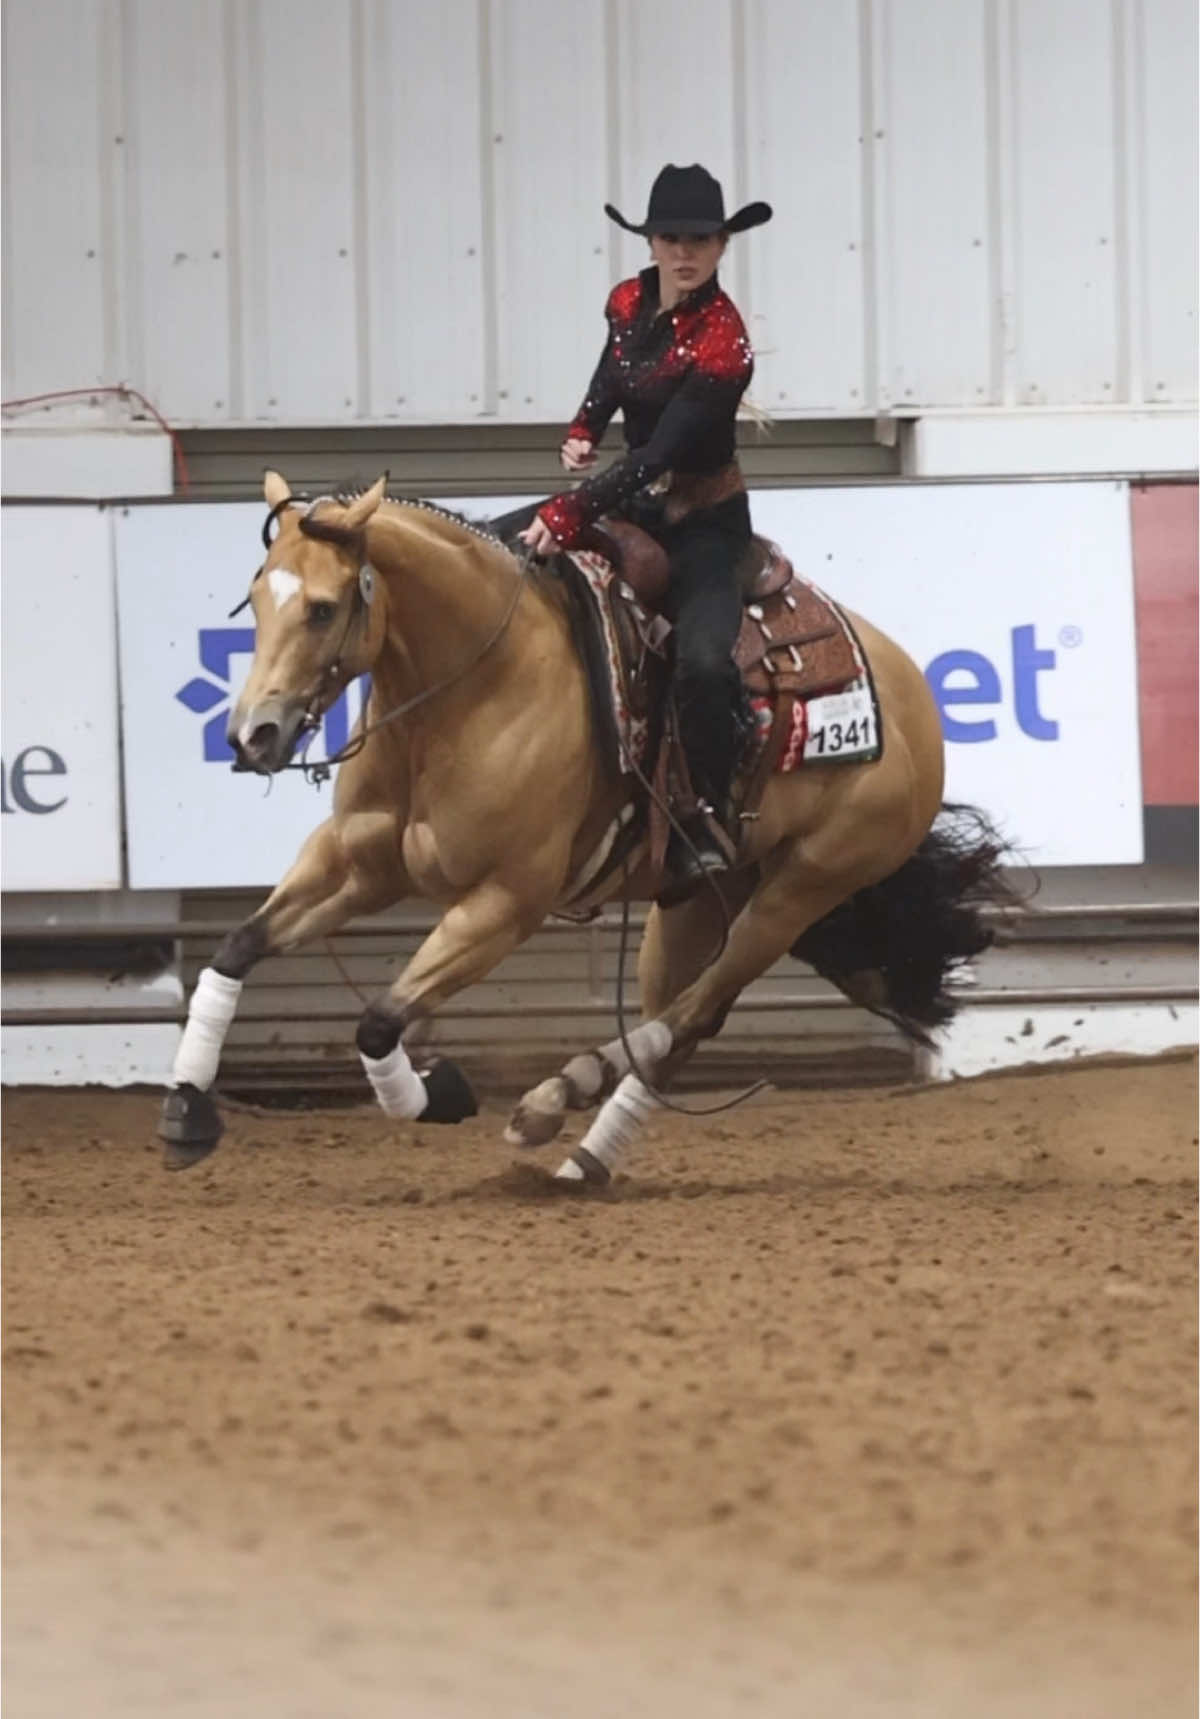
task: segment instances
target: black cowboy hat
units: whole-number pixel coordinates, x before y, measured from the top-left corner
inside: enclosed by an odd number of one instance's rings
[[[669,164],[660,171],[651,190],[646,219],[641,226],[632,224],[611,204],[604,205],[606,214],[628,231],[645,236],[664,233],[703,236],[721,232],[734,233],[762,224],[771,219],[773,211],[770,205],[761,201],[748,204],[729,217],[725,216],[721,184],[698,163],[684,168]]]

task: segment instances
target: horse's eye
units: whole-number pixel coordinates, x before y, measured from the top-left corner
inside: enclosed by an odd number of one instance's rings
[[[307,618],[309,624],[316,626],[324,626],[329,624],[334,618],[337,612],[337,604],[330,601],[313,601],[308,605]]]

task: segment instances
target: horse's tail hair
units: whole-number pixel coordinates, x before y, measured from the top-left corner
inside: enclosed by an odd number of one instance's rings
[[[893,874],[853,895],[804,932],[790,950],[857,1003],[892,1022],[912,1041],[930,1047],[933,1032],[949,1023],[959,1005],[947,983],[956,971],[991,945],[995,933],[981,912],[986,907],[1015,910],[1037,887],[1019,892],[1003,874],[1001,862],[1017,863],[1017,857],[982,812],[968,806],[947,804],[916,851]]]

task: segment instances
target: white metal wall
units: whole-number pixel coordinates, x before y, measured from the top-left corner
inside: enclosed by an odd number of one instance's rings
[[[937,407],[1178,404],[1196,398],[1196,0],[5,0],[4,27],[4,397],[125,380],[145,390],[173,422],[190,425],[562,420],[578,401],[602,334],[601,305],[610,281],[640,265],[644,248],[604,219],[605,198],[640,217],[653,171],[665,160],[707,162],[735,202],[766,196],[778,210],[774,224],[737,242],[727,273],[760,353],[754,396],[779,416],[860,414]]]

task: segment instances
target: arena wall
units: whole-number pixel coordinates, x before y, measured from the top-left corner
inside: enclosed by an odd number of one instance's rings
[[[1133,758],[1142,784],[1097,819],[1100,840],[1044,867],[1045,919],[987,961],[973,994],[984,1017],[928,1074],[1048,1055],[1194,1039],[1196,287],[1196,14],[1187,0],[605,0],[592,6],[542,0],[204,0],[10,0],[4,11],[4,174],[5,865],[5,1079],[157,1079],[196,964],[263,879],[142,868],[130,708],[148,652],[176,652],[180,687],[205,678],[196,639],[220,626],[255,551],[249,526],[196,570],[185,511],[173,514],[145,590],[123,595],[119,545],[151,496],[188,508],[255,498],[267,462],[314,492],[390,468],[395,493],[485,498],[546,493],[558,480],[553,449],[593,362],[607,286],[642,261],[642,246],[602,217],[605,199],[635,216],[661,160],[706,160],[734,202],[769,197],[776,220],[735,244],[726,270],[757,347],[754,397],[776,420],[770,435],[747,426],[740,449],[761,520],[813,518],[837,485],[894,493],[1012,478],[1130,485],[1115,596],[1127,634],[1121,722],[1105,744]],[[447,1017],[455,1043],[501,1064],[611,1015],[613,926],[548,934]],[[887,1077],[914,1065],[893,1037],[794,969],[774,975],[729,1025],[710,1077],[765,1055],[788,1078]],[[325,1070],[336,1084],[357,1000],[323,954],[266,973],[229,1052],[243,1072]],[[401,915],[337,949],[360,987],[380,984],[426,921]],[[214,707],[188,713],[173,680],[160,701],[161,777],[182,772]],[[183,598],[210,578],[176,640],[121,642],[117,619]],[[1031,617],[984,613],[964,581],[953,643]],[[805,570],[839,587],[820,528],[786,538]],[[38,665],[72,627],[80,645],[70,677],[52,684]],[[65,501],[80,512],[38,549],[36,503]],[[888,590],[890,545],[880,543],[880,593]],[[1032,1010],[1010,1034],[1000,1009]]]

